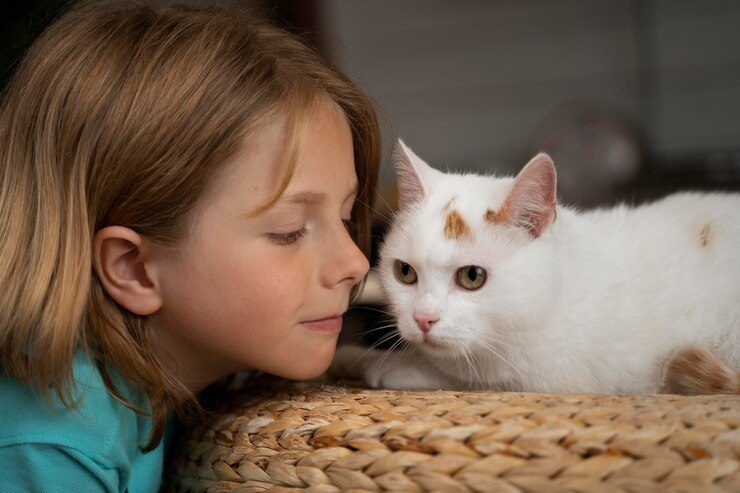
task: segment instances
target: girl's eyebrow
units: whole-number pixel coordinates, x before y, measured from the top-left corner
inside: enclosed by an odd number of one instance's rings
[[[290,203],[297,203],[314,204],[322,202],[326,199],[326,194],[315,192],[307,191],[285,196],[282,201]],[[358,182],[354,186],[344,199],[345,201],[358,191]]]

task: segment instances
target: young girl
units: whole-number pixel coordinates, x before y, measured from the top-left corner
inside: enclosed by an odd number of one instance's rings
[[[254,368],[295,380],[316,377],[329,366],[347,305],[368,270],[370,204],[380,152],[378,127],[370,102],[349,80],[289,34],[240,13],[213,8],[153,7],[131,2],[83,3],[64,14],[35,42],[17,70],[5,94],[0,121],[1,182],[0,191],[0,483],[6,491],[154,492],[159,488],[163,457],[163,436],[169,414],[197,408],[197,391],[234,372]]]

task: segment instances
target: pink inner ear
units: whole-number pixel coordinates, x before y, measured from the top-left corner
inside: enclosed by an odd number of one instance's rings
[[[419,175],[411,160],[409,153],[412,152],[399,140],[394,147],[392,160],[395,164],[399,194],[399,205],[403,208],[423,198],[425,192]]]
[[[508,221],[515,226],[525,228],[533,238],[538,238],[550,223],[556,219],[556,173],[554,165],[549,155],[542,153],[534,157],[520,172],[502,209],[506,214]]]
[[[419,178],[414,171],[413,166],[408,157],[405,153],[401,152],[397,164],[397,172],[399,192],[404,201],[411,202],[421,197],[424,192],[421,182]]]

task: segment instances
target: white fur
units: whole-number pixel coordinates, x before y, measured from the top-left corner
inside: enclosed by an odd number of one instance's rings
[[[406,208],[397,214],[381,249],[380,278],[401,337],[410,343],[410,351],[389,355],[380,364],[381,352],[372,353],[361,366],[361,372],[372,386],[398,388],[480,388],[506,390],[616,393],[654,393],[660,390],[663,363],[673,352],[692,344],[707,348],[736,369],[740,365],[740,194],[680,193],[641,207],[626,206],[583,212],[558,204],[556,219],[535,239],[519,228],[487,224],[483,218],[486,209],[498,210],[508,197],[515,179],[469,174],[445,174],[432,169],[411,153],[411,161],[423,183],[423,195],[405,198]],[[452,199],[451,207],[462,216],[472,231],[472,239],[447,239],[443,233],[445,216],[441,209]],[[477,291],[466,291],[454,283],[455,271],[466,264],[484,267],[489,275],[486,284]],[[432,310],[440,316],[428,335],[437,348],[425,343],[412,315],[414,309]],[[393,275],[393,260],[402,259],[417,271],[418,283],[404,286]],[[340,349],[337,362],[357,359],[356,348]],[[702,246],[699,233],[709,223],[709,244]]]

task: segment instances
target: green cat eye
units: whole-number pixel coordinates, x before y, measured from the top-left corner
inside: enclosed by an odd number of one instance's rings
[[[467,290],[478,290],[486,281],[487,277],[485,269],[478,266],[473,265],[469,266],[464,266],[457,270],[456,275],[456,283],[461,287]]]
[[[417,275],[414,269],[408,264],[404,262],[399,260],[394,260],[394,272],[395,276],[401,283],[406,284],[413,284],[417,282]]]

